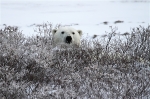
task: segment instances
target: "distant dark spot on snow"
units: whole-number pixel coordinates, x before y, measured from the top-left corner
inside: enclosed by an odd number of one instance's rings
[[[119,23],[123,23],[125,21],[118,20],[114,22],[115,24]]]
[[[109,23],[106,21],[102,23],[105,25],[107,25]]]

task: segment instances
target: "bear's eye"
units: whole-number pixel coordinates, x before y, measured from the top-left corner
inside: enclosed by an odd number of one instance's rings
[[[64,31],[60,32],[63,34],[64,34]]]
[[[73,31],[72,34],[75,34]]]

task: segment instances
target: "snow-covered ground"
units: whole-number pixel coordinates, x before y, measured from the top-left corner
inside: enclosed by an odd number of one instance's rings
[[[141,25],[145,27],[149,25],[150,21],[150,2],[147,0],[140,0],[143,2],[133,2],[139,0],[0,0],[0,25],[2,28],[3,24],[4,24],[16,26],[19,26],[20,30],[24,30],[22,31],[26,36],[30,36],[34,34],[35,34],[33,24],[40,24],[48,22],[55,24],[53,25],[60,24],[64,25],[77,24],[77,25],[72,26],[77,29],[81,29],[85,35],[86,34],[92,35],[94,34],[101,35],[105,33],[105,31],[110,31],[109,26],[118,27],[118,32],[124,33],[125,32],[130,31],[131,28]],[[115,24],[114,22],[118,20],[123,21],[123,23],[119,23]],[[107,25],[103,23],[103,22],[107,21],[108,23]]]

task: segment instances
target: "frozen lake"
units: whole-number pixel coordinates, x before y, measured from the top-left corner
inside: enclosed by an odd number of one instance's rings
[[[94,34],[101,35],[105,33],[105,31],[110,31],[109,26],[115,27],[116,25],[118,28],[118,32],[124,33],[125,32],[130,31],[131,28],[141,25],[145,27],[149,25],[150,21],[150,2],[147,0],[140,0],[141,2],[133,2],[138,0],[31,0],[33,1],[27,0],[1,0],[0,3],[0,24],[1,28],[4,24],[15,26],[19,26],[20,30],[27,36],[35,35],[34,30],[35,27],[31,25],[34,24],[42,24],[48,22],[55,24],[53,25],[60,24],[64,25],[79,24],[77,25],[72,26],[77,29],[81,29],[85,35],[86,34],[92,35]],[[113,23],[118,20],[123,21],[122,23]],[[104,24],[103,22],[108,22],[108,24]]]

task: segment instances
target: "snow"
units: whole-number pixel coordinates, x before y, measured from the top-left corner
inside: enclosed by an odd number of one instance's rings
[[[48,22],[55,24],[53,25],[59,24],[66,25],[75,24],[79,24],[73,26],[74,28],[82,30],[84,34],[89,34],[89,36],[91,36],[95,34],[100,35],[104,34],[106,30],[107,31],[110,31],[109,27],[111,26],[114,27],[118,27],[118,32],[124,33],[125,32],[130,31],[130,29],[138,26],[141,25],[145,27],[149,25],[150,21],[150,3],[148,0],[145,2],[132,2],[138,0],[130,0],[132,1],[126,0],[74,0],[23,0],[1,0],[0,9],[0,24],[1,28],[4,24],[16,26],[19,26],[20,30],[27,36],[35,35],[34,29],[35,27],[30,25],[35,24],[40,24]],[[113,23],[118,20],[120,20],[124,22],[122,23],[115,24]],[[106,20],[108,23],[107,25],[103,24]],[[122,2],[124,1],[128,1],[128,2]]]

